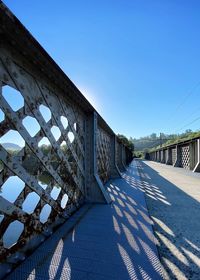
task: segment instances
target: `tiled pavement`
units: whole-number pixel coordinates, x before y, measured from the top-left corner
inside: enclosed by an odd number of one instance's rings
[[[9,276],[6,280],[34,279],[38,280],[47,279],[92,279],[96,280],[115,279],[138,279],[153,280],[162,279],[162,271],[159,259],[157,253],[156,242],[152,230],[152,223],[148,215],[144,195],[139,187],[141,184],[135,162],[133,162],[122,178],[116,179],[111,182],[108,187],[113,203],[109,205],[93,205],[90,207],[86,206],[81,209],[46,241]],[[69,228],[77,217],[81,219],[69,233]]]

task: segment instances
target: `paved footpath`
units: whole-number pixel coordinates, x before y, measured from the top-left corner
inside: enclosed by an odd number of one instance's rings
[[[194,173],[188,170],[181,168],[175,168],[167,165],[149,161],[138,161],[136,162],[143,186],[139,188],[146,193],[146,200],[149,212],[154,223],[155,235],[158,241],[158,248],[164,269],[164,279],[196,280],[200,280],[200,173]]]
[[[113,202],[109,205],[95,205],[83,207],[46,241],[9,276],[6,280],[34,279],[38,280],[47,279],[88,279],[100,280],[113,279],[123,280],[134,279],[157,280],[162,279],[162,268],[158,257],[155,238],[152,231],[152,222],[149,217],[138,171],[135,162],[133,162],[123,177],[112,181],[107,187]],[[77,218],[80,221],[69,231],[70,225],[72,225]]]

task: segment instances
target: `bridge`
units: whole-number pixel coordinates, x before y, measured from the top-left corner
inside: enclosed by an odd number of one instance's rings
[[[194,264],[191,268],[197,271],[198,261],[185,245],[184,255],[176,252],[172,264],[172,256],[160,257],[157,248],[165,250],[168,243],[166,233],[174,238],[174,243],[182,224],[177,228],[168,226],[166,211],[170,214],[173,223],[171,208],[174,188],[179,183],[175,182],[173,186],[167,181],[176,168],[159,163],[165,163],[199,170],[199,139],[154,151],[147,156],[153,161],[144,162],[132,159],[132,152],[115,134],[105,121],[41,46],[0,0],[0,134],[0,274],[1,279],[135,279],[160,279],[170,277],[176,279],[186,279],[192,273],[187,264]],[[198,190],[198,176],[188,170],[180,169],[184,173],[176,172],[176,176],[190,178]],[[199,249],[196,235],[187,234],[187,240],[182,238],[196,253]],[[188,199],[190,207],[200,207],[193,201],[199,198],[197,193],[194,200]],[[162,175],[165,180],[158,175],[161,167],[166,169]],[[173,192],[167,200],[167,187]],[[166,231],[159,234],[159,226]],[[199,231],[199,226],[196,222],[195,231]],[[176,251],[182,245],[176,244]],[[185,271],[181,271],[183,262]],[[153,226],[156,231],[156,236],[154,236]],[[191,218],[188,213],[187,222]],[[158,204],[160,208],[155,213]],[[160,161],[155,164],[153,160]]]

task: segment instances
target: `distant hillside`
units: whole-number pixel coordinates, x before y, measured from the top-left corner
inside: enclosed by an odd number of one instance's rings
[[[152,149],[160,146],[161,143],[163,147],[164,146],[179,142],[190,139],[200,136],[200,131],[196,132],[194,132],[191,130],[186,130],[184,133],[180,134],[173,134],[169,135],[165,134],[164,133],[158,136],[157,137],[156,133],[152,133],[151,135],[137,139],[133,139],[134,147],[135,147],[135,151],[143,151]]]
[[[154,133],[151,134],[151,135],[143,137],[141,137],[138,139],[133,139],[134,147],[135,147],[135,151],[143,151],[147,149],[151,149],[161,144],[161,143],[163,144],[167,142],[169,138],[166,137],[166,135],[162,135],[162,138],[161,138]]]
[[[2,146],[7,150],[19,150],[22,148],[20,146],[13,143],[1,143]]]

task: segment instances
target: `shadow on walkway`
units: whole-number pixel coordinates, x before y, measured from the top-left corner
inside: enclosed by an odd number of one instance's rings
[[[166,167],[167,176],[169,179],[173,176],[179,176],[179,184],[175,185],[159,174],[159,170],[164,170],[165,166],[155,163],[147,161],[143,161],[138,160],[137,163],[139,173],[141,177],[142,183],[140,190],[146,193],[146,198],[148,209],[154,224],[155,235],[158,241],[158,247],[164,269],[164,275],[165,279],[200,279],[200,218],[200,205],[199,201],[195,199],[184,191],[188,191],[188,183],[191,188],[190,194],[192,195],[200,193],[200,181],[192,182],[193,174],[188,179],[183,176],[184,170],[177,172],[172,168],[170,172],[170,167]],[[187,189],[184,190],[184,185],[187,185]],[[188,170],[185,175],[189,176]]]
[[[78,212],[61,227],[46,241],[22,264],[6,279],[34,279],[38,280],[45,279],[112,279],[151,279],[156,280],[161,278],[162,271],[155,244],[156,240],[152,231],[152,222],[148,215],[143,191],[141,191],[142,185],[137,174],[137,168],[134,161],[122,178],[111,181],[108,185],[108,190],[113,202],[109,205],[92,205],[85,215],[84,215],[69,234],[67,229],[75,217],[82,215]]]

